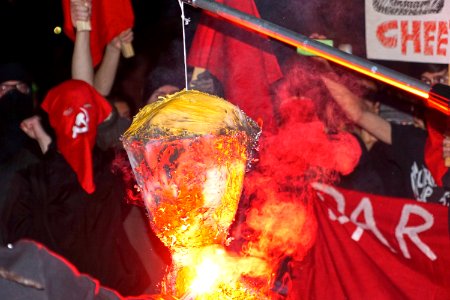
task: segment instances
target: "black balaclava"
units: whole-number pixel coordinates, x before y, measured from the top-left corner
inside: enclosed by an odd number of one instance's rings
[[[33,99],[30,93],[24,94],[16,89],[12,89],[0,98],[0,161],[7,160],[20,150],[28,139],[27,135],[20,129],[20,123],[25,119],[32,116],[34,112],[34,108]],[[28,74],[20,64],[10,63],[0,66],[0,84],[6,81],[15,80],[24,82],[31,86],[31,81]]]

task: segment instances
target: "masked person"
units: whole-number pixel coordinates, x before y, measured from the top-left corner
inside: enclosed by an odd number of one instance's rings
[[[20,65],[13,62],[0,66],[0,138],[2,150],[0,153],[0,160],[3,164],[5,160],[9,159],[23,147],[27,139],[26,135],[20,130],[20,123],[26,118],[32,115],[34,110],[33,99],[31,95],[31,80],[25,69]]]
[[[3,230],[8,243],[12,243],[22,238],[28,238],[38,241],[67,259],[81,271],[99,279],[101,284],[114,289],[125,295],[136,295],[142,293],[149,284],[144,268],[124,232],[122,216],[124,193],[124,186],[121,176],[111,173],[111,162],[115,155],[96,146],[97,127],[110,115],[112,107],[90,84],[79,80],[69,80],[50,90],[42,104],[54,133],[45,153],[43,160],[17,173],[12,182],[12,188],[2,220],[4,224]]]
[[[0,179],[0,214],[4,206],[6,192],[11,185],[11,178],[16,171],[30,164],[38,161],[41,154],[39,149],[33,140],[28,137],[20,128],[20,125],[23,120],[33,115],[34,111],[34,105],[31,90],[31,77],[22,65],[17,63],[7,63],[0,66]],[[2,242],[2,237],[0,234],[0,242]]]

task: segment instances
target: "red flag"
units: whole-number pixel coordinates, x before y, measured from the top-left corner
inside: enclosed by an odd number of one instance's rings
[[[92,28],[90,38],[92,60],[95,67],[102,59],[104,50],[107,44],[115,37],[125,30],[133,27],[134,21],[134,15],[132,6],[130,0],[116,0],[112,1],[104,0],[92,0],[91,26]],[[75,40],[75,30],[72,24],[70,12],[70,0],[63,0],[62,3],[64,18],[64,32],[70,39]]]
[[[238,106],[246,113],[255,120],[262,119],[266,127],[273,124],[273,108],[270,85],[281,78],[282,74],[276,58],[272,53],[269,39],[259,34],[248,31],[229,22],[209,15],[204,15],[197,28],[189,53],[188,62],[191,66],[205,68],[220,81],[224,89],[224,95],[226,99]],[[218,2],[246,13],[259,17],[259,13],[253,0],[218,0]]]
[[[450,243],[448,227],[448,207],[431,203],[423,203],[412,200],[371,195],[342,189],[322,184],[312,184],[320,196],[314,204],[319,227],[316,243],[308,259],[301,268],[296,268],[295,278],[291,286],[295,289],[290,299],[450,299]]]
[[[440,112],[434,111],[428,111],[426,116],[428,137],[425,146],[425,155],[424,159],[427,167],[430,171],[437,185],[441,187],[443,186],[443,179],[444,175],[448,172],[448,168],[445,164],[445,161],[443,157],[443,145],[444,135],[448,130],[448,117],[444,115]]]

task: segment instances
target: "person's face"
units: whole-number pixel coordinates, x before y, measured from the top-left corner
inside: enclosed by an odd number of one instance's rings
[[[149,98],[147,102],[147,104],[149,104],[157,101],[159,97],[169,95],[167,94],[172,94],[179,91],[180,90],[178,87],[171,85],[163,85],[154,91]]]
[[[10,91],[15,89],[23,94],[28,95],[30,92],[30,87],[25,83],[21,81],[13,80],[9,80],[11,81],[7,81],[0,83],[0,98],[2,97]]]
[[[449,85],[448,70],[446,69],[443,70],[438,72],[424,72],[421,76],[421,80],[426,83],[430,85],[433,85],[438,83]]]
[[[114,104],[118,112],[119,116],[120,116],[124,118],[131,119],[131,115],[130,108],[126,102],[122,101],[116,101],[118,102],[114,102]]]

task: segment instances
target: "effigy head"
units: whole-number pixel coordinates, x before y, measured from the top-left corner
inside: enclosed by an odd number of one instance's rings
[[[183,90],[146,106],[134,117],[132,125],[124,134],[122,140],[126,150],[146,207],[149,213],[152,228],[165,245],[173,252],[178,249],[206,246],[212,244],[224,244],[228,233],[228,229],[234,219],[242,189],[244,174],[252,158],[252,152],[255,148],[261,131],[255,122],[249,118],[237,107],[221,98],[197,91]]]

